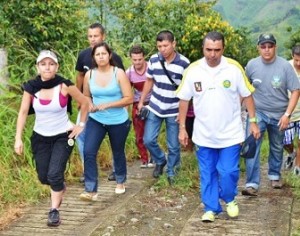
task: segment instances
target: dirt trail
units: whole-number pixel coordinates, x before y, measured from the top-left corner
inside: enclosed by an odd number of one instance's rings
[[[45,236],[50,235],[111,236],[132,235],[145,236],[150,235],[157,236],[172,235],[176,236],[197,235],[268,235],[288,236],[295,229],[300,227],[300,201],[294,199],[289,188],[285,187],[281,190],[272,190],[266,178],[266,169],[262,170],[262,185],[259,197],[255,198],[241,196],[237,197],[240,208],[240,216],[234,220],[228,219],[225,213],[220,215],[214,223],[202,223],[200,219],[202,214],[202,207],[197,193],[188,193],[184,195],[179,194],[171,188],[158,194],[152,186],[155,180],[151,177],[152,169],[139,169],[139,162],[128,163],[128,178],[126,192],[123,196],[114,194],[115,183],[102,178],[99,188],[99,196],[98,201],[90,203],[79,200],[78,196],[83,190],[83,186],[79,183],[68,187],[61,211],[62,224],[57,228],[50,228],[46,226],[47,215],[49,200],[46,200],[35,206],[26,208],[22,217],[10,225],[8,229],[0,231],[0,235],[14,235],[31,236],[40,235]],[[244,181],[242,175],[240,183],[240,189],[242,188]]]

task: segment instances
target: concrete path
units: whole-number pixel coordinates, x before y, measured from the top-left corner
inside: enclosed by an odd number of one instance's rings
[[[0,235],[22,236],[49,235],[78,235],[82,236],[95,235],[115,235],[101,232],[101,229],[108,227],[111,223],[110,215],[118,216],[118,214],[124,213],[126,208],[140,192],[149,187],[149,180],[151,185],[152,180],[151,175],[153,169],[140,170],[138,162],[128,164],[128,179],[127,183],[126,194],[122,195],[117,195],[114,193],[115,183],[106,181],[103,177],[99,187],[99,196],[98,201],[91,203],[78,200],[79,194],[83,191],[83,187],[80,183],[68,186],[67,192],[60,211],[62,223],[58,228],[48,228],[46,224],[49,207],[49,199],[44,201],[33,207],[26,208],[22,217],[10,225],[8,229],[0,231]],[[180,233],[176,234],[181,236],[204,235],[242,235],[289,236],[295,228],[300,226],[300,205],[299,200],[294,199],[289,188],[285,187],[281,190],[275,190],[271,189],[266,178],[266,170],[263,169],[262,177],[263,183],[260,192],[259,197],[253,198],[239,195],[237,198],[240,208],[240,216],[236,220],[227,219],[226,214],[220,215],[218,219],[213,223],[202,223],[200,219],[202,214],[202,207],[200,202],[195,204],[197,207],[190,211],[190,216],[184,219],[183,226]],[[144,234],[143,230],[134,234],[126,233],[117,235],[157,235],[157,230],[152,233]],[[158,235],[170,235],[167,230],[162,230]],[[244,181],[242,176],[240,190],[243,187]]]

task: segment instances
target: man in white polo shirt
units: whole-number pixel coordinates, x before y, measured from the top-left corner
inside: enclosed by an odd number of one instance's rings
[[[177,91],[177,95],[180,99],[179,106],[179,121],[180,127],[179,136],[179,140],[182,145],[187,145],[188,137],[185,127],[185,122],[189,101],[193,99],[195,117],[193,134],[192,139],[197,148],[196,152],[201,180],[201,198],[204,205],[204,213],[202,217],[202,222],[213,222],[216,215],[222,212],[222,208],[220,203],[220,199],[226,203],[226,209],[229,217],[237,217],[239,213],[239,209],[235,197],[237,194],[237,187],[239,176],[239,163],[241,144],[245,138],[241,116],[241,97],[246,106],[249,116],[253,121],[250,126],[250,131],[255,138],[259,138],[260,134],[258,127],[256,123],[254,102],[249,89],[247,86],[244,72],[240,65],[235,61],[223,56],[225,42],[222,34],[218,32],[210,32],[203,38],[203,50],[204,58],[192,63],[186,70],[184,74],[183,81]]]

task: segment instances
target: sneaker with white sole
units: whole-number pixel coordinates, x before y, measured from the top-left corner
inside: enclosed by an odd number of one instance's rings
[[[239,214],[239,208],[236,201],[234,200],[226,204],[226,210],[229,217],[234,218],[238,216]]]
[[[201,221],[206,223],[213,222],[214,222],[215,218],[215,213],[212,211],[209,211],[205,212],[202,216]]]
[[[140,168],[154,168],[155,167],[154,163],[150,162],[146,163],[147,162],[143,162],[140,166]]]

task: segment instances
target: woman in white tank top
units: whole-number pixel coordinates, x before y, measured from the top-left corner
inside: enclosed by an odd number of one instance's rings
[[[33,156],[36,164],[36,168],[39,180],[43,184],[49,185],[51,190],[51,206],[47,223],[48,226],[58,226],[60,223],[59,208],[62,202],[63,195],[66,189],[64,181],[64,172],[74,144],[74,139],[81,133],[84,128],[89,108],[89,101],[77,88],[71,81],[63,78],[56,74],[59,67],[57,56],[52,51],[46,50],[42,50],[39,55],[36,62],[36,66],[39,74],[35,79],[30,80],[23,85],[24,92],[18,116],[15,139],[15,152],[20,156],[23,152],[24,147],[22,139],[22,135],[28,114],[35,113],[35,122],[31,139],[31,144]],[[80,105],[81,109],[80,125],[73,125],[69,119],[67,111],[71,109],[71,97],[75,99]]]

